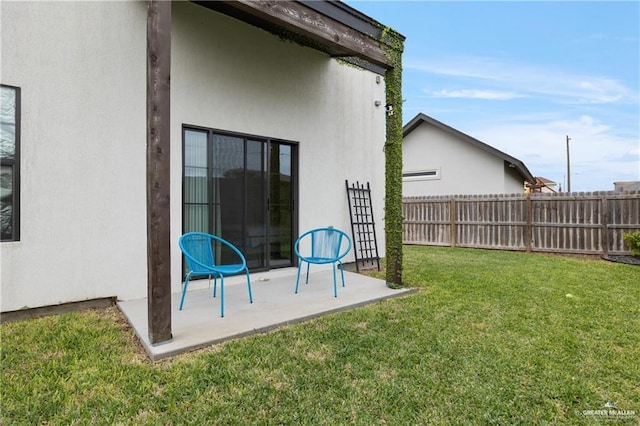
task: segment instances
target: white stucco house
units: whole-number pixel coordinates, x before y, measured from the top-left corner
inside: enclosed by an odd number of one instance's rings
[[[621,181],[619,182],[614,182],[614,189],[616,192],[635,191],[640,191],[640,181]]]
[[[385,182],[385,106],[385,63],[365,47],[355,54],[348,46],[365,41],[368,32],[384,27],[341,2],[276,2],[269,8],[288,8],[297,12],[295,19],[264,9],[260,2],[173,2],[171,13],[170,227],[171,239],[171,291],[180,292],[183,275],[182,257],[177,242],[183,232],[197,230],[219,234],[244,251],[252,272],[295,266],[292,244],[298,235],[311,228],[330,225],[350,232],[350,220],[344,180],[370,182],[376,217],[383,217]],[[133,299],[147,296],[146,160],[147,2],[134,1],[50,2],[1,2],[2,163],[3,223],[2,227],[0,312],[6,312],[101,298]],[[346,36],[323,37],[319,30],[299,30],[305,24],[342,31]],[[346,55],[358,59],[359,67],[335,59]],[[384,232],[378,232],[378,245],[384,257]],[[273,32],[301,36],[294,42]]]
[[[403,126],[403,196],[421,196],[467,194],[491,194],[524,193],[525,182],[536,182],[534,178],[523,162],[449,126],[427,115],[421,113]]]

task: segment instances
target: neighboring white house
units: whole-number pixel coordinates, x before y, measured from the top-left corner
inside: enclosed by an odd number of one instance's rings
[[[403,196],[421,196],[467,194],[488,194],[523,193],[526,182],[536,182],[523,162],[496,149],[443,123],[421,113],[406,124],[403,128]]]
[[[539,176],[535,176],[535,183],[527,182],[526,185],[525,192],[534,193],[554,193],[561,192],[561,188],[556,189],[557,183],[549,179]]]
[[[614,189],[616,192],[635,191],[640,191],[640,181],[621,181],[619,182],[614,182]]]
[[[0,312],[108,297],[125,300],[147,296],[146,115],[147,2],[94,1],[90,2],[1,2],[1,65],[3,140],[2,189],[5,222],[1,250]],[[245,250],[252,271],[294,266],[292,241],[309,228],[331,225],[351,233],[344,179],[371,183],[375,217],[384,217],[385,109],[375,105],[385,100],[384,68],[369,70],[343,64],[324,52],[286,40],[224,13],[227,3],[213,2],[207,8],[192,2],[175,2],[172,7],[171,40],[171,273],[173,293],[180,290],[183,273],[178,238],[186,230],[201,230],[220,234]],[[344,18],[347,26],[371,23],[341,2],[296,3],[296,7],[325,9],[326,21]],[[378,232],[378,246],[384,256],[384,232]]]

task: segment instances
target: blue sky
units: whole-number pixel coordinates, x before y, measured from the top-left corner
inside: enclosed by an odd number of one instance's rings
[[[534,176],[541,176],[556,181],[566,190],[566,135],[570,137],[571,191],[612,190],[614,181],[640,180],[640,1],[603,2],[499,1],[386,1],[348,0],[348,4],[407,37],[403,59],[403,124],[422,112],[523,161]]]

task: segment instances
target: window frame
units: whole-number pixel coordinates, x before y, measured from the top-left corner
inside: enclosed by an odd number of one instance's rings
[[[415,170],[403,171],[403,181],[412,181],[433,180],[437,180],[441,179],[440,168],[436,168],[424,169],[419,170]]]
[[[21,126],[21,88],[16,86],[0,84],[0,87],[14,90],[15,96],[15,128],[14,155],[12,160],[5,157],[0,157],[0,166],[9,166],[12,170],[12,220],[11,234],[0,234],[0,242],[20,241],[20,178]]]

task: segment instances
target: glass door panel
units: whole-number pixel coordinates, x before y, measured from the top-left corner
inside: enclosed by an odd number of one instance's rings
[[[292,183],[292,147],[288,145],[272,142],[270,148],[269,187],[269,198],[270,204],[269,208],[270,252],[270,266],[288,266],[293,264],[292,241],[293,222],[292,213],[293,192]]]
[[[213,134],[213,177],[212,181],[213,187],[214,213],[213,211],[216,234],[228,241],[243,251],[245,230],[244,224],[245,198],[245,167],[244,138]],[[233,259],[222,259],[226,262],[233,262]]]
[[[244,252],[249,268],[263,268],[267,267],[266,260],[267,239],[266,176],[266,143],[262,141],[247,140],[246,160],[246,235]]]
[[[184,137],[184,168],[183,193],[185,222],[184,232],[201,232],[210,233],[209,191],[208,186],[208,155],[207,132],[189,130],[185,130]]]

